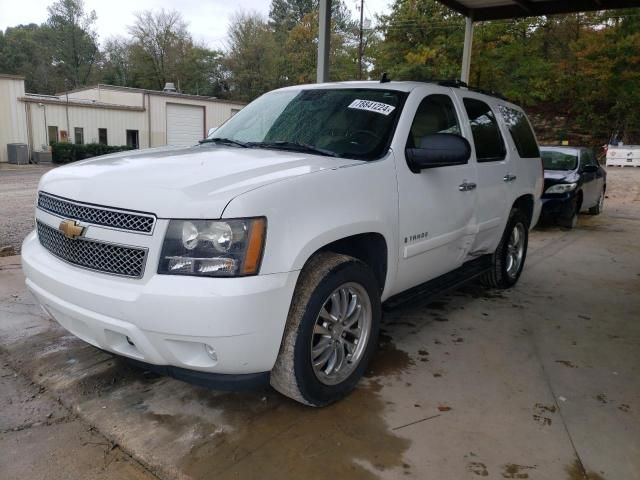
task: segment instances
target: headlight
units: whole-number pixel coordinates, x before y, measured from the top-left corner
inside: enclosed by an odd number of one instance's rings
[[[577,183],[566,183],[564,184],[557,184],[550,187],[544,192],[547,194],[563,194],[572,191],[577,187]]]
[[[199,276],[226,277],[253,275],[258,273],[266,235],[266,218],[253,218],[251,219],[225,220],[171,220],[164,240],[158,270],[158,274],[195,275]]]

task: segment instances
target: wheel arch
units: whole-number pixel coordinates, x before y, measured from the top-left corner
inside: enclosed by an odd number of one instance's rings
[[[533,218],[534,210],[534,198],[532,194],[527,194],[519,197],[515,200],[512,206],[512,209],[518,209],[524,213],[528,221],[527,227],[530,227]]]
[[[387,282],[387,276],[389,269],[389,258],[388,244],[384,235],[378,232],[370,232],[357,233],[326,242],[316,247],[304,260],[305,266],[313,256],[321,252],[331,252],[350,256],[358,259],[367,265],[372,271],[379,285],[380,293],[382,293]]]

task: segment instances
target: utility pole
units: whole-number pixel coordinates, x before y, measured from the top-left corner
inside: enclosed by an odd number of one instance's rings
[[[360,0],[360,15],[359,38],[359,72],[358,79],[362,81],[363,65],[362,61],[363,53],[363,22],[364,18],[363,14],[364,0]]]

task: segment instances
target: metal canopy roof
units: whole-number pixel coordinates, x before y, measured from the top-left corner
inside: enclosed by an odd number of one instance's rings
[[[436,0],[440,3],[470,18],[474,21],[481,21],[545,15],[575,13],[579,12],[640,7],[640,0]]]

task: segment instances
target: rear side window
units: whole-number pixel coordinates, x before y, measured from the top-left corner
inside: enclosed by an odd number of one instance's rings
[[[508,128],[519,155],[522,158],[538,158],[540,155],[539,149],[534,134],[524,113],[518,110],[504,106],[499,106],[500,112]]]
[[[503,139],[499,129],[495,115],[487,103],[478,100],[469,98],[465,98],[463,102],[469,119],[475,146],[477,161],[483,162],[499,161],[505,159],[506,151]]]

